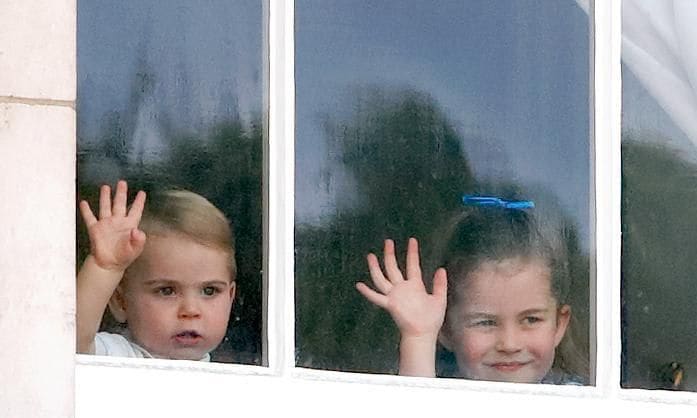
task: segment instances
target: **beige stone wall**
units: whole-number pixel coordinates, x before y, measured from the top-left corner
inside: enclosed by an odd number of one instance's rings
[[[3,0],[0,12],[0,333],[0,417],[69,417],[74,415],[74,365],[75,185],[76,0]]]

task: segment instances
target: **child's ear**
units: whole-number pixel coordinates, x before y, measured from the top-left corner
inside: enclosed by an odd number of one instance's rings
[[[118,285],[107,304],[112,315],[118,322],[123,323],[127,322],[127,306],[125,298],[125,294],[122,285]]]
[[[231,282],[230,291],[230,299],[233,301],[236,293],[236,282],[234,281]]]
[[[454,347],[453,341],[449,331],[447,330],[445,326],[443,326],[440,331],[438,337],[438,342],[445,348],[450,352],[454,352],[453,346]]]
[[[565,304],[558,308],[557,313],[557,328],[555,334],[555,347],[559,345],[565,334],[569,324],[571,315],[571,307]]]

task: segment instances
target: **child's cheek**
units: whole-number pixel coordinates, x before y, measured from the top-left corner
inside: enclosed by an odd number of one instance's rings
[[[542,330],[533,337],[529,343],[530,348],[535,351],[538,358],[545,360],[550,363],[554,360],[556,344],[554,330],[548,329],[550,330]]]
[[[473,330],[466,330],[463,334],[460,347],[461,351],[458,355],[467,361],[469,367],[473,367],[483,359],[489,350],[491,345],[491,336],[484,332]]]
[[[216,299],[213,310],[215,317],[216,322],[222,323],[222,327],[227,327],[227,325],[230,315],[232,307],[232,299],[224,295]]]
[[[157,295],[144,293],[137,301],[138,310],[141,317],[149,318],[149,322],[156,322],[160,319],[163,319],[167,311],[171,310],[174,305],[172,300],[168,300]]]

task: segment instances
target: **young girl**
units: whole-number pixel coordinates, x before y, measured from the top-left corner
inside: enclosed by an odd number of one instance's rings
[[[553,240],[548,238],[532,214],[532,202],[508,201],[496,198],[466,197],[468,206],[455,216],[437,236],[433,257],[439,267],[434,274],[432,295],[427,293],[422,279],[417,240],[412,237],[408,243],[405,278],[398,266],[393,242],[386,239],[384,249],[384,274],[375,255],[368,254],[368,266],[376,291],[361,283],[356,284],[358,291],[370,301],[388,311],[399,328],[401,335],[399,373],[403,375],[430,377],[436,376],[436,347],[438,342],[454,354],[459,376],[472,379],[530,383],[579,384],[584,380],[554,366],[556,350],[564,337],[571,318],[570,306],[566,302],[569,284],[568,262],[561,235],[558,230]],[[556,364],[563,364],[558,358]]]
[[[79,353],[134,357],[150,357],[209,361],[209,354],[224,338],[235,293],[235,269],[233,237],[226,217],[206,199],[194,193],[181,190],[166,192],[154,198],[145,211],[145,192],[138,192],[130,209],[126,207],[127,183],[119,180],[112,205],[110,186],[101,186],[99,220],[92,212],[86,201],[80,202],[80,209],[90,237],[90,252],[77,276],[77,348]],[[107,304],[116,321],[128,324],[125,335],[97,332]]]

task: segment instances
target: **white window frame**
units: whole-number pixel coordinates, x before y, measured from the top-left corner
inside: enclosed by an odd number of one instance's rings
[[[598,0],[590,9],[592,57],[591,112],[594,223],[593,316],[592,348],[595,354],[595,387],[511,384],[450,379],[433,379],[323,371],[294,367],[294,334],[294,1],[268,0],[266,5],[268,54],[268,143],[265,148],[266,241],[266,356],[268,367],[155,360],[109,358],[75,355],[74,229],[75,70],[76,0],[57,0],[49,5],[39,0],[5,0],[0,18],[0,151],[13,151],[19,162],[0,166],[0,187],[18,183],[30,190],[59,190],[67,200],[29,207],[30,217],[66,220],[67,226],[48,230],[37,243],[47,240],[59,244],[38,246],[36,255],[0,237],[0,250],[10,258],[0,259],[0,333],[17,336],[17,344],[31,346],[32,356],[21,356],[0,344],[0,372],[4,388],[0,390],[0,415],[37,417],[214,416],[249,414],[360,416],[397,415],[449,416],[453,414],[481,413],[531,416],[546,413],[588,417],[588,413],[619,413],[650,417],[667,414],[688,414],[697,410],[696,393],[620,389],[621,320],[620,316],[621,86],[620,61],[621,29],[621,0]],[[31,164],[45,148],[15,110],[30,111],[37,126],[58,118],[66,128],[53,146],[63,152],[58,171],[19,171],[12,168]],[[0,216],[17,228],[37,229],[25,215],[28,207],[10,202],[6,194],[0,207]],[[60,38],[62,55],[42,54],[42,40]],[[33,255],[38,260],[62,260],[63,264],[34,263],[29,267],[19,259]],[[7,45],[27,38],[37,43],[25,42],[26,56]],[[17,313],[15,297],[38,309]],[[48,73],[62,78],[63,90],[45,81]],[[22,130],[20,137],[4,135],[4,124]],[[49,336],[52,344],[32,344],[36,336]],[[26,25],[27,15],[49,25]],[[11,77],[3,79],[3,70],[9,65]],[[15,282],[9,277],[30,272]],[[59,285],[46,287],[47,277]],[[6,381],[12,375],[12,388]]]

